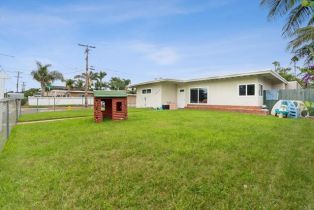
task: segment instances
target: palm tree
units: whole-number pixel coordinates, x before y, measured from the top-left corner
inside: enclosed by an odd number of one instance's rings
[[[277,72],[280,67],[280,62],[276,61],[275,60],[272,64],[273,64],[275,68],[275,72],[276,70]]]
[[[82,75],[77,75],[73,78],[78,79],[83,79],[85,82],[87,78],[88,84],[88,88],[89,90],[92,86],[93,84],[93,80],[94,82],[97,78],[97,73],[95,73],[91,71],[89,71],[88,74],[84,73],[80,74]]]
[[[297,74],[296,71],[297,67],[296,64],[299,60],[299,59],[296,55],[291,58],[291,63],[293,63],[294,67],[294,75],[296,78]]]
[[[52,83],[56,80],[63,80],[63,74],[57,71],[49,71],[49,67],[51,67],[51,64],[47,64],[45,65],[37,61],[36,63],[37,67],[37,70],[33,70],[31,73],[32,77],[37,81],[40,82],[41,88],[41,96],[44,96],[46,86],[51,83]]]
[[[308,64],[308,66],[312,64],[314,60],[314,42],[310,43],[312,44],[305,45],[294,51],[295,55],[299,58],[301,59],[305,59],[305,61],[304,61],[307,66]]]
[[[104,84],[102,80],[106,77],[105,76],[108,74],[106,72],[102,71],[101,70],[98,74],[98,78],[100,86],[100,89],[102,89],[102,87],[105,87],[105,82]]]
[[[80,79],[77,79],[75,82],[74,86],[76,87],[74,88],[81,89],[84,87],[84,81]]]
[[[71,89],[72,90],[74,86],[75,82],[76,81],[72,79],[69,79],[65,80],[65,83],[68,90],[68,95]]]
[[[260,4],[269,8],[268,18],[273,19],[278,16],[282,17],[288,15],[288,18],[286,23],[283,28],[283,34],[289,36],[293,34],[297,29],[301,28],[304,23],[309,26],[313,24],[314,20],[313,15],[312,17],[313,11],[312,7],[314,2],[313,0],[260,0]]]

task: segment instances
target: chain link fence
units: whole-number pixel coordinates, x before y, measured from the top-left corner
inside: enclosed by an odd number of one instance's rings
[[[21,100],[17,99],[1,99],[0,102],[0,111],[1,109],[0,120],[1,124],[0,129],[0,151],[1,151],[9,136],[10,132],[14,125],[16,125],[16,124],[21,113]]]

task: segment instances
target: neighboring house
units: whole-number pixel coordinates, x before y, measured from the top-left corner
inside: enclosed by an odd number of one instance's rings
[[[222,76],[218,76],[196,79],[186,80],[162,79],[135,84],[130,86],[137,89],[136,107],[151,107],[155,108],[162,107],[162,105],[175,104],[179,108],[224,108],[233,107],[260,108],[263,104],[263,90],[278,89],[291,89],[300,88],[299,84],[295,81],[289,82],[282,77],[277,73],[273,71],[259,71],[257,72],[253,72],[238,74],[234,74]]]
[[[83,90],[77,89],[67,90],[69,89],[63,86],[52,86],[50,90],[51,91],[46,92],[46,95],[44,96],[57,97],[84,97],[85,91]],[[93,91],[88,91],[88,95],[89,97],[93,97]]]

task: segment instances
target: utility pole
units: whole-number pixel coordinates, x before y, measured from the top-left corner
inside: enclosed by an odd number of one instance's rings
[[[19,71],[17,71],[17,77],[16,75],[17,80],[16,85],[16,91],[18,94],[19,89],[19,85],[20,73],[23,73]]]
[[[25,82],[22,82],[22,93],[26,92],[25,91],[25,89],[26,85]]]
[[[88,61],[89,57],[89,52],[91,48],[97,48],[94,46],[82,44],[77,44],[80,46],[85,48],[85,56],[86,66],[85,85],[85,95],[84,93],[85,101],[85,107],[88,107],[88,95],[89,79],[89,73],[88,75],[89,67]]]

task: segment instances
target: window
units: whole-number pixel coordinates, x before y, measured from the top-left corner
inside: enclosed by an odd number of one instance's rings
[[[190,102],[193,103],[198,103],[198,89],[191,89],[190,92]]]
[[[208,92],[206,88],[191,88],[190,91],[190,103],[195,103],[206,104],[207,102],[207,98]]]
[[[263,96],[263,85],[259,84],[259,96]]]
[[[250,84],[246,85],[239,85],[239,96],[254,96],[255,94],[255,84]]]
[[[239,88],[239,95],[241,96],[245,96],[246,94],[246,85],[240,85]]]
[[[184,89],[180,89],[180,92],[184,92]]]
[[[200,88],[199,91],[199,103],[205,103],[206,105],[207,101],[207,89],[203,88]]]
[[[251,85],[247,85],[247,95],[250,96],[254,96],[255,94],[255,85],[253,84],[249,84]]]
[[[116,105],[116,111],[121,112],[122,110],[122,102],[117,102]]]
[[[142,92],[142,94],[151,94],[151,91],[153,90],[149,89],[143,89]]]

